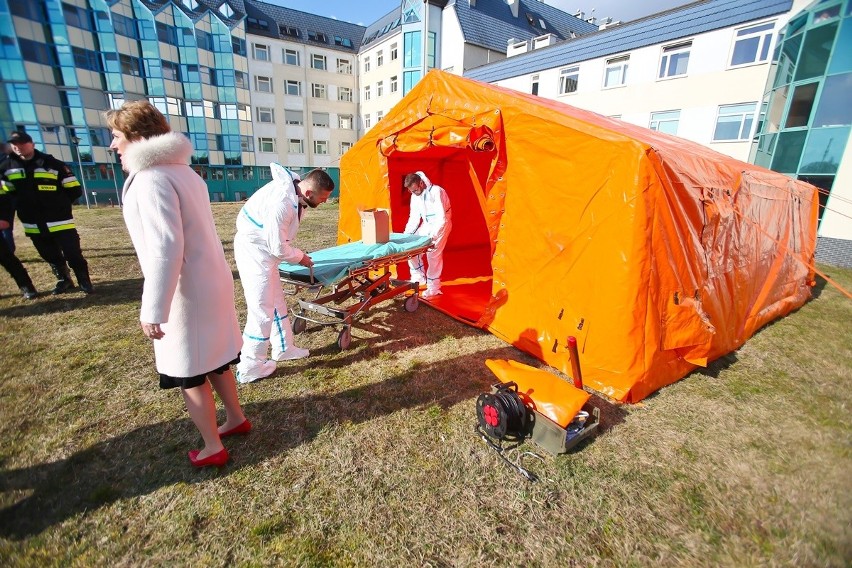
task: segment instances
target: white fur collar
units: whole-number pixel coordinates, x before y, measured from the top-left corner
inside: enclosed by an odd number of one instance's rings
[[[189,164],[193,149],[191,143],[183,134],[175,132],[165,134],[133,142],[128,144],[122,157],[122,164],[130,174],[158,165],[173,164]]]

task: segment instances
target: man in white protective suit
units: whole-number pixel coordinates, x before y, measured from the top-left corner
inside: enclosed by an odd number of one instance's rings
[[[315,170],[308,173],[303,180],[280,165],[272,163],[270,167],[273,179],[250,197],[237,216],[234,254],[246,300],[247,316],[240,359],[237,369],[237,380],[241,383],[248,383],[271,375],[276,370],[276,362],[297,359],[308,356],[309,351],[294,345],[292,327],[278,270],[279,264],[283,261],[308,267],[314,265],[309,256],[292,244],[298,231],[303,211],[306,207],[315,208],[326,201],[336,185],[325,171]],[[272,359],[266,357],[271,343]]]
[[[409,218],[404,230],[404,234],[414,234],[431,237],[432,245],[425,254],[427,266],[424,272],[424,255],[418,255],[408,260],[412,281],[427,285],[422,297],[428,299],[441,294],[441,275],[443,267],[443,254],[452,226],[450,201],[444,188],[432,183],[421,170],[405,176],[403,185],[412,193]]]

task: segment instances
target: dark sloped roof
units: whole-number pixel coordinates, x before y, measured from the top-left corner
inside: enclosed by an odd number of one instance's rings
[[[245,7],[244,0],[197,0],[199,7],[194,10],[190,10],[183,4],[182,0],[174,0],[175,6],[191,17],[195,21],[201,18],[208,10],[213,12],[228,25],[232,27],[239,23],[245,15]],[[141,0],[144,5],[156,13],[172,3],[172,0]],[[219,9],[225,3],[229,4],[234,14],[229,18],[224,15]]]
[[[588,35],[469,70],[463,75],[485,82],[491,82],[636,49],[740,24],[784,13],[790,10],[793,0],[704,0],[610,28]]]
[[[468,0],[456,0],[455,5],[456,13],[466,42],[493,50],[505,52],[508,39],[526,40],[549,33],[553,34],[560,39],[572,38],[572,32],[578,36],[598,31],[598,26],[585,21],[542,2],[534,0],[519,0],[518,18],[513,16],[509,5],[503,0],[478,0],[472,8]],[[543,28],[540,21],[544,22]]]
[[[399,33],[401,22],[401,9],[397,7],[366,28],[362,41],[363,47],[377,40]]]
[[[285,39],[313,45],[321,45],[325,47],[357,53],[366,27],[355,24],[252,0],[245,0],[246,14],[246,33],[280,39]],[[279,33],[279,26],[284,26],[297,30],[298,36],[283,35]],[[255,23],[262,20],[268,24],[266,30]],[[343,44],[336,42],[335,38],[346,40]],[[321,33],[325,38],[325,42],[316,35]]]

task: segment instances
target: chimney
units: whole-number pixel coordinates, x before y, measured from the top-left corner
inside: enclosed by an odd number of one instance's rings
[[[582,11],[579,10],[573,14],[573,16],[582,20],[583,18],[584,20],[585,13]]]
[[[513,17],[517,18],[519,14],[519,4],[520,0],[506,0],[506,2],[509,6],[511,10]]]

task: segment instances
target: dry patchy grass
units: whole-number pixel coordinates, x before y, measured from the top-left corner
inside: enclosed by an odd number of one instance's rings
[[[283,364],[272,378],[239,388],[242,401],[256,428],[248,437],[227,442],[233,461],[222,470],[193,471],[184,454],[200,442],[177,393],[157,390],[151,348],[137,327],[141,275],[118,209],[78,210],[80,230],[98,292],[89,298],[78,293],[26,302],[10,292],[0,298],[0,339],[4,348],[0,378],[0,560],[9,566],[78,565],[507,566],[737,566],[762,565],[847,566],[852,562],[852,495],[849,404],[852,361],[852,302],[830,287],[818,287],[818,297],[792,315],[764,328],[738,351],[634,406],[618,406],[596,397],[605,421],[602,433],[570,455],[523,462],[542,478],[533,485],[502,464],[473,434],[475,397],[490,383],[484,359],[501,356],[535,364],[533,360],[490,335],[461,324],[425,307],[409,315],[394,301],[378,307],[354,327],[352,348],[339,352],[334,328],[310,330],[299,340],[313,351],[309,359]],[[309,250],[334,244],[337,209],[331,206],[310,211],[298,239]],[[26,238],[18,234],[19,252],[41,290],[49,289],[53,278]],[[214,214],[230,261],[237,204],[215,204]],[[827,269],[847,289],[852,288],[852,271]],[[3,272],[0,290],[15,290],[12,280]],[[238,311],[245,312],[238,282]]]

